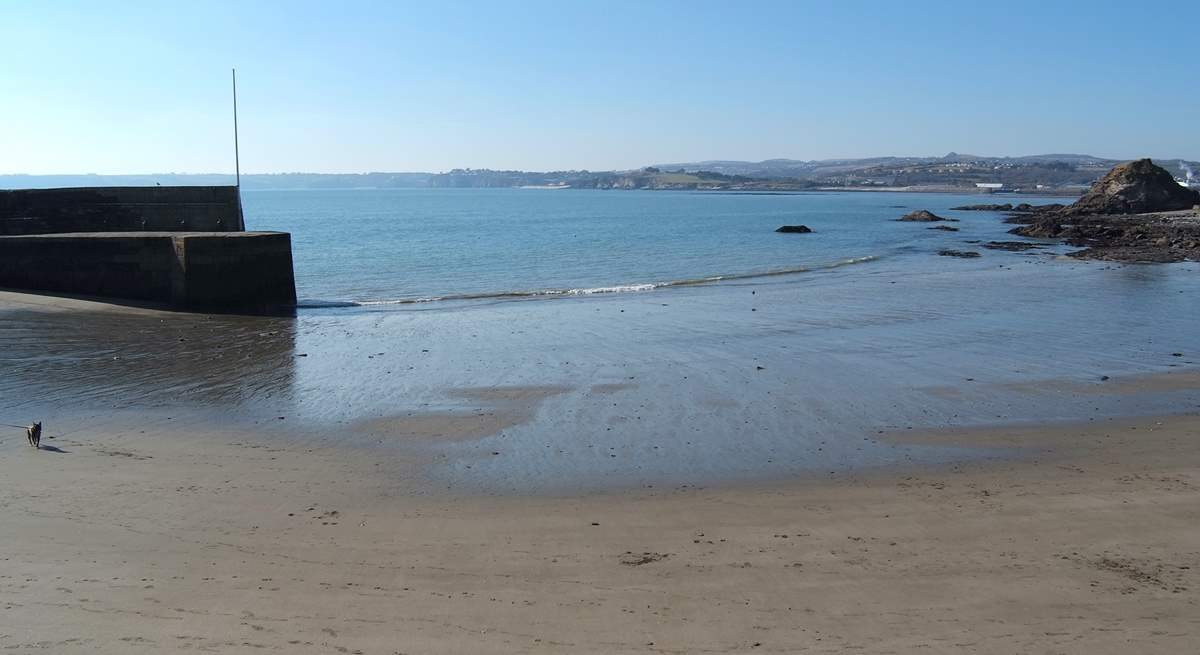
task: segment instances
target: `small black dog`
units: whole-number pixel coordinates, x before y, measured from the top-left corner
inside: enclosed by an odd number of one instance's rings
[[[36,422],[25,428],[30,445],[36,448],[40,449],[40,442],[42,431],[42,426],[41,422]]]

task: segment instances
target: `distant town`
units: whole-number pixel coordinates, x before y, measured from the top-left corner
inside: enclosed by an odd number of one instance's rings
[[[290,173],[241,175],[242,185],[248,189],[483,188],[667,190],[770,192],[827,190],[966,191],[985,193],[1027,193],[1078,195],[1120,161],[1084,155],[1060,154],[1017,157],[989,157],[950,153],[942,157],[886,157],[862,159],[805,160],[777,159],[758,162],[715,160],[686,163],[658,164],[628,171],[599,171],[577,170],[541,172],[482,169],[456,169],[442,173],[408,172],[377,172],[353,174]],[[165,174],[133,175],[0,175],[0,188],[24,188],[82,186],[197,185],[233,184],[232,174]],[[1155,163],[1173,173],[1180,184],[1200,187],[1200,180],[1193,171],[1200,170],[1200,162],[1180,159],[1155,159]]]

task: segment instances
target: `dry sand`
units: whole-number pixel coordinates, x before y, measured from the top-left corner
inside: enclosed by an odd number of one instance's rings
[[[5,652],[156,653],[167,651],[325,653],[971,652],[976,653],[1196,653],[1200,639],[1200,416],[1181,416],[1026,429],[974,431],[970,443],[1027,446],[1025,458],[737,488],[657,489],[574,498],[429,496],[368,451],[317,449],[204,427],[186,433],[78,433],[45,442],[64,452],[32,451],[19,433],[0,441],[0,646]],[[905,441],[963,441],[962,434],[901,435]]]

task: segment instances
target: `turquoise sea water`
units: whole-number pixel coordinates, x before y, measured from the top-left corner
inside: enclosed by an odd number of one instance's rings
[[[303,304],[342,303],[381,303],[470,295],[586,293],[643,290],[659,285],[829,267],[963,247],[964,240],[1003,238],[1006,228],[994,213],[947,211],[952,206],[990,201],[988,196],[968,195],[883,193],[813,193],[766,195],[696,192],[487,189],[483,190],[245,191],[244,202],[247,228],[292,232],[298,292]],[[929,230],[927,224],[900,223],[892,220],[914,209],[927,209],[962,220],[959,233]],[[806,224],[816,232],[804,235],[774,233],[783,224]],[[1030,200],[1003,195],[1004,203]]]

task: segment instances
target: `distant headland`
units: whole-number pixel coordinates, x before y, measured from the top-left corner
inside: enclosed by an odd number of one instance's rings
[[[1079,195],[1122,161],[1072,153],[1012,157],[993,157],[950,153],[941,157],[890,157],[814,160],[775,159],[758,162],[719,160],[654,165],[626,171],[569,170],[544,172],[461,168],[442,173],[412,172],[242,174],[241,182],[244,189],[530,188],[551,189],[621,189],[774,192],[825,190],[896,191],[927,191],[997,193],[1012,192],[1066,195]],[[46,188],[72,186],[232,185],[233,175],[168,173],[140,175],[0,175],[0,188]],[[1182,159],[1154,159],[1154,163],[1168,171],[1182,184],[1199,184],[1200,162]]]

